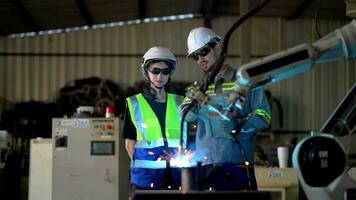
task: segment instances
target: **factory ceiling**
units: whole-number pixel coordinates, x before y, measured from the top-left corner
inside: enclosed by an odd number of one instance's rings
[[[249,2],[251,8],[255,6],[261,1],[259,0],[162,0],[0,0],[0,34],[5,35],[17,33],[33,32],[82,26],[94,27],[93,25],[100,24],[150,18],[186,14],[194,14],[203,18],[208,25],[210,20],[222,16],[234,16],[238,17],[240,14],[240,2],[244,1]],[[259,16],[279,16],[291,20],[299,18],[313,18],[317,9],[318,19],[347,19],[345,14],[346,6],[344,0],[272,0],[265,8],[258,13]]]

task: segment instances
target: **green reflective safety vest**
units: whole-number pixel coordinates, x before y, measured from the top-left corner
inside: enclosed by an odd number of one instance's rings
[[[131,119],[137,131],[136,145],[135,148],[152,148],[159,147],[164,145],[163,135],[161,131],[161,127],[158,119],[156,115],[146,100],[141,93],[134,96],[127,98],[128,107],[130,112]],[[165,119],[166,123],[165,128],[165,133],[168,145],[168,147],[177,148],[180,146],[180,133],[181,135],[180,126],[181,118],[177,110],[182,101],[182,97],[178,95],[172,94],[167,93],[167,105]],[[183,136],[183,140],[185,145],[185,136]]]

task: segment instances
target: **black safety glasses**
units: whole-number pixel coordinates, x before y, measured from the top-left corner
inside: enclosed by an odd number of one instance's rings
[[[157,75],[161,73],[161,71],[163,75],[170,75],[172,73],[173,69],[169,68],[162,68],[164,69],[158,68],[150,68],[149,66],[148,71],[151,73]]]
[[[197,56],[201,56],[203,57],[207,55],[208,55],[212,48],[214,48],[216,45],[216,43],[209,43],[208,46],[196,51],[196,52],[192,54],[192,58],[193,56],[194,60],[198,60],[200,58]]]

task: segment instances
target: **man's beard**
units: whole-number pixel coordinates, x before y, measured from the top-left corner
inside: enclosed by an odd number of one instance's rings
[[[204,74],[207,74],[212,71],[212,66],[208,66],[207,69],[203,68],[202,68],[204,72]]]

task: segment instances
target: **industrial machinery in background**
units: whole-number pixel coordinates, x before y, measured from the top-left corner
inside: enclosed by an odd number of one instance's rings
[[[315,64],[325,63],[340,60],[356,59],[356,20],[352,20],[350,23],[340,28],[311,44],[303,44],[249,63],[242,65],[237,72],[237,80],[235,85],[235,89],[228,97],[223,105],[215,103],[213,99],[208,96],[199,89],[187,91],[187,95],[189,96],[202,106],[206,106],[218,113],[226,120],[230,120],[230,115],[234,109],[240,109],[244,103],[249,90],[258,87],[266,86],[311,70]],[[299,178],[308,198],[313,199],[323,196],[323,199],[344,199],[344,196],[351,195],[355,195],[356,186],[356,182],[350,178],[347,172],[350,167],[347,159],[346,152],[347,147],[336,139],[335,135],[350,135],[355,131],[356,105],[355,83],[347,98],[347,105],[340,106],[341,110],[335,111],[335,116],[329,119],[337,124],[331,125],[326,124],[322,129],[323,134],[315,136],[311,136],[300,142],[293,155],[294,165],[297,169]],[[326,176],[327,179],[318,179],[322,182],[316,181],[310,181],[310,176],[317,179],[329,172],[334,170],[334,167],[336,171]],[[320,169],[320,173],[313,174],[313,173]],[[337,152],[332,153],[335,147]],[[342,116],[338,116],[341,112]],[[330,128],[329,126],[338,128]]]
[[[347,157],[348,144],[343,143],[335,136],[343,136],[341,140],[348,141],[351,134],[355,131],[356,125],[356,82],[349,92],[322,128],[320,134],[310,136],[299,142],[293,154],[293,165],[296,169],[302,186],[306,194],[309,199],[350,199],[355,198],[356,192],[356,181],[351,178],[348,173],[353,164],[350,164]],[[238,79],[236,86],[243,86],[230,95],[230,101],[239,107],[243,102],[243,98],[245,94],[246,88],[265,86],[310,70],[316,64],[330,62],[340,60],[356,59],[356,20],[352,20],[350,23],[340,28],[311,44],[302,44],[287,50],[244,65],[237,72]]]
[[[69,81],[58,93],[58,97],[52,102],[46,102],[34,101],[20,102],[9,104],[2,113],[0,123],[0,130],[7,130],[12,137],[13,143],[11,147],[13,151],[12,157],[7,156],[9,161],[8,166],[12,166],[10,170],[6,173],[6,177],[0,177],[0,181],[7,179],[7,184],[0,184],[0,189],[3,189],[5,197],[12,195],[14,199],[25,198],[27,197],[27,189],[20,185],[27,185],[29,173],[29,164],[30,160],[29,155],[30,150],[29,148],[30,140],[37,137],[46,138],[51,138],[52,118],[67,116],[72,116],[74,111],[80,106],[86,105],[97,106],[96,113],[98,117],[104,117],[106,105],[115,106],[116,116],[120,116],[119,114],[124,112],[124,93],[117,84],[109,80],[100,79],[95,77]]]
[[[124,200],[128,199],[129,166],[129,159],[125,150],[123,141],[119,139],[119,118],[54,118],[52,121],[52,139],[48,142],[36,139],[31,142],[31,152],[30,171],[29,200],[44,200],[49,198],[52,200],[95,200],[99,199],[104,200]],[[49,188],[48,184],[52,185]]]
[[[296,169],[301,183],[305,192],[309,199],[322,199],[326,200],[345,199],[356,199],[356,181],[350,177],[349,171],[352,167],[356,167],[356,163],[350,163],[347,156],[348,149],[351,139],[351,135],[356,129],[356,82],[349,91],[323,126],[319,131],[312,131],[312,135],[304,139],[298,143],[293,154],[293,165]]]
[[[103,200],[124,199],[128,199],[128,166],[129,168],[128,158],[124,150],[124,144],[119,141],[119,118],[83,118],[61,119],[53,119],[52,130],[53,152],[52,194],[52,200],[78,200],[82,199],[93,200],[99,199]]]

